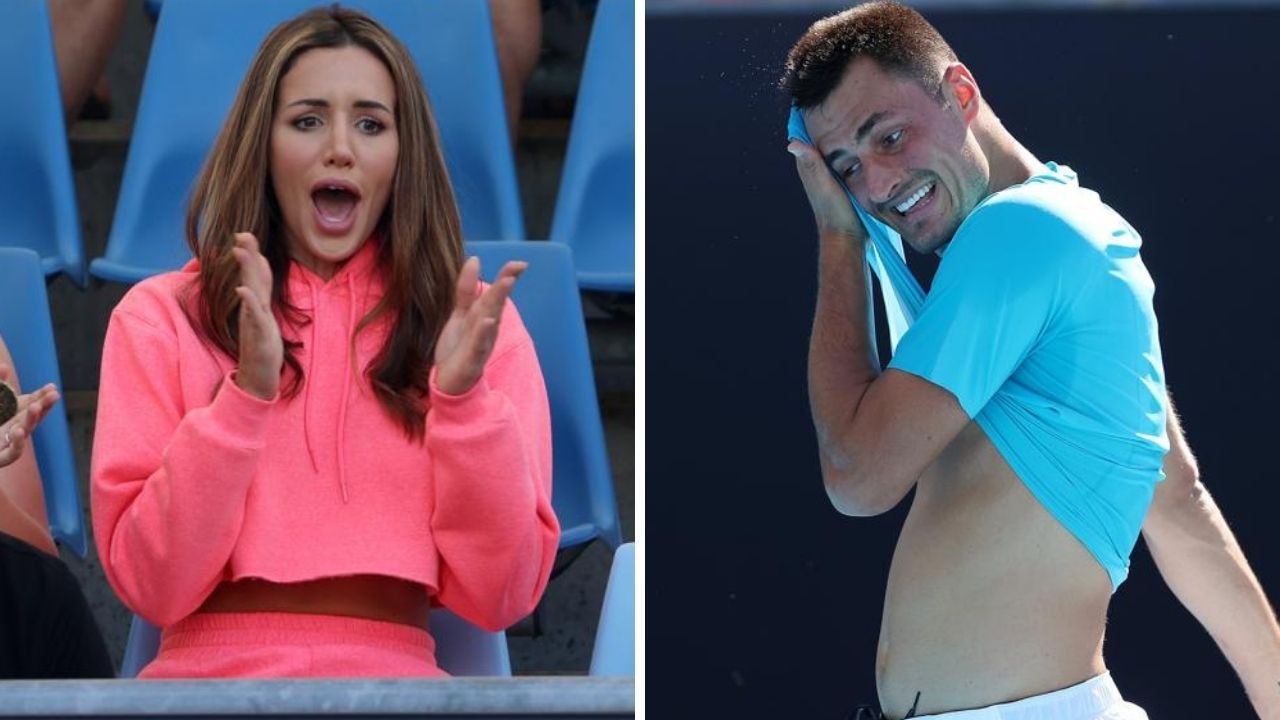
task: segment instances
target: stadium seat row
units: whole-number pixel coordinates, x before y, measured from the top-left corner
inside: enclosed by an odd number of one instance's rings
[[[316,0],[185,0],[165,4],[158,18],[112,226],[104,255],[88,263],[88,273],[106,281],[129,283],[181,266],[189,256],[183,232],[187,202],[194,180],[261,40],[274,25],[320,2]],[[406,43],[418,65],[434,109],[468,241],[526,240],[488,5],[484,0],[354,0],[350,5],[371,13]],[[632,0],[600,0],[592,29],[549,240],[574,247],[580,288],[634,293],[634,5]],[[15,110],[0,118],[0,218],[5,218],[0,244],[33,248],[40,256],[45,276],[64,272],[83,288],[88,280],[45,0],[3,0],[7,20],[0,28],[0,83]]]

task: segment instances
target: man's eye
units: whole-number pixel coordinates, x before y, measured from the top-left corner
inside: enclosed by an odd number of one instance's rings
[[[885,136],[883,143],[886,146],[892,146],[898,144],[903,135],[903,130],[897,130]]]
[[[854,162],[840,173],[843,178],[849,179],[855,176],[860,170],[861,166],[859,162]]]

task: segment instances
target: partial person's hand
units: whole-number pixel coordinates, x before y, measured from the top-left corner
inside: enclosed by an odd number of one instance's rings
[[[816,149],[802,141],[793,139],[787,144],[787,151],[796,157],[797,171],[814,213],[818,231],[820,236],[834,235],[858,242],[866,241],[867,233],[845,193]]]
[[[526,262],[507,262],[494,281],[478,298],[476,293],[479,281],[480,263],[478,258],[472,256],[464,265],[458,279],[454,311],[444,326],[436,347],[434,360],[437,370],[436,383],[439,389],[448,395],[461,395],[471,389],[483,374],[483,369],[493,349],[503,308],[519,276],[528,267]]]
[[[269,263],[260,251],[257,239],[250,233],[236,233],[232,252],[240,267],[240,285],[234,290],[240,299],[239,322],[239,356],[235,382],[244,390],[266,401],[274,398],[278,391],[283,360],[283,340],[271,306],[273,278]]]
[[[0,467],[4,467],[16,461],[23,453],[27,439],[52,407],[61,398],[57,388],[52,384],[48,384],[33,392],[17,396],[18,413],[7,422],[0,426]],[[9,365],[0,364],[0,381],[11,387],[15,385],[15,374]]]

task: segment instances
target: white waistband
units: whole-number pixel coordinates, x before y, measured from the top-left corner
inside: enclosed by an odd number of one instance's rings
[[[918,717],[914,720],[1083,720],[1094,718],[1124,702],[1109,672],[1104,673],[1074,686],[1012,702],[977,709],[957,711]]]

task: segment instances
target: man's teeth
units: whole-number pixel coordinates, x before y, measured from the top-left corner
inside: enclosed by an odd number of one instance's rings
[[[899,213],[905,214],[911,209],[933,189],[932,183],[921,188],[900,204],[896,205],[895,208]]]

